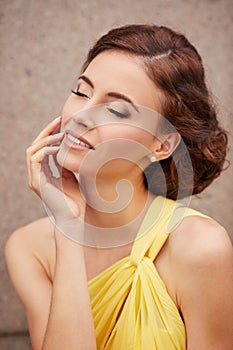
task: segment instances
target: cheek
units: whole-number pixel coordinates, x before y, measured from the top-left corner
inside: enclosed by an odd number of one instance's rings
[[[142,160],[150,154],[153,148],[153,142],[154,138],[153,135],[134,127],[120,126],[122,127],[115,126],[103,128],[100,136],[101,144],[98,150],[98,155],[104,159],[114,160],[122,158],[122,159],[126,159],[134,164],[142,165],[143,168]],[[113,164],[116,165],[116,162]]]
[[[145,147],[150,149],[153,143],[153,139],[154,139],[152,135],[144,131],[137,131],[139,132],[135,132],[135,134],[133,136],[133,140],[139,143]]]
[[[62,119],[62,125],[63,127],[64,123],[66,123],[70,117],[70,106],[69,99],[71,98],[68,98],[68,99],[65,103],[62,109],[61,115]]]
[[[150,148],[153,142],[154,136],[145,131],[138,128],[132,127],[128,127],[122,128],[122,127],[118,129],[120,130],[114,130],[108,132],[110,133],[107,133],[107,137],[111,137],[116,139],[120,138],[121,139],[128,140],[134,143],[134,142],[143,146],[147,148]]]
[[[75,102],[72,95],[70,95],[68,99],[66,101],[62,109],[62,114],[61,112],[62,120],[62,124],[64,124],[78,111],[82,108],[79,103]]]
[[[144,145],[145,144],[149,144],[154,141],[153,140],[153,135],[137,127],[133,127],[125,125],[110,125],[106,126],[98,127],[99,133],[99,135],[102,141],[108,140],[121,139],[136,141]]]

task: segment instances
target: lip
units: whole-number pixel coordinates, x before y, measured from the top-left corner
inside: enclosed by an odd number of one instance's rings
[[[77,133],[72,130],[65,130],[65,135],[63,140],[65,144],[66,145],[71,149],[86,151],[93,150],[95,149],[93,145],[86,139],[84,137]],[[69,134],[74,137],[78,139],[82,142],[83,142],[89,146],[91,148],[88,148],[84,146],[71,141],[67,136]]]

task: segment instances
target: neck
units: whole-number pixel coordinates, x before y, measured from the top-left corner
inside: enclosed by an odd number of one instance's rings
[[[111,177],[111,181],[109,180],[99,178],[93,179],[89,176],[81,176],[79,179],[80,185],[87,202],[85,218],[85,222],[92,232],[105,232],[105,234],[113,236],[121,234],[127,242],[134,239],[146,212],[146,211],[154,197],[147,190],[144,185],[142,174],[138,174],[136,177],[134,173],[134,178],[123,179],[115,176],[115,178]],[[127,234],[128,238],[124,236]]]

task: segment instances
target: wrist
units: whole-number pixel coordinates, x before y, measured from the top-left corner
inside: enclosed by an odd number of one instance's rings
[[[85,265],[84,260],[85,262],[83,246],[73,241],[69,238],[62,234],[60,231],[57,230],[53,233],[55,234],[56,252],[56,266],[62,266],[68,271],[70,271],[66,273],[69,273],[74,270],[79,269],[82,265],[84,266]]]
[[[61,242],[61,244],[67,244],[67,241],[68,242],[73,245],[77,245],[82,242],[83,242],[84,232],[84,223],[79,217],[67,220],[56,220],[55,222],[54,231],[55,239],[57,243]]]

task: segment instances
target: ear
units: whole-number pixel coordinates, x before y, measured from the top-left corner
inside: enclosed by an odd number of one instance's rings
[[[174,151],[177,147],[179,144],[181,140],[181,137],[179,133],[170,133],[166,135],[163,141],[158,141],[155,143],[153,153],[158,161],[161,160],[168,158]]]

